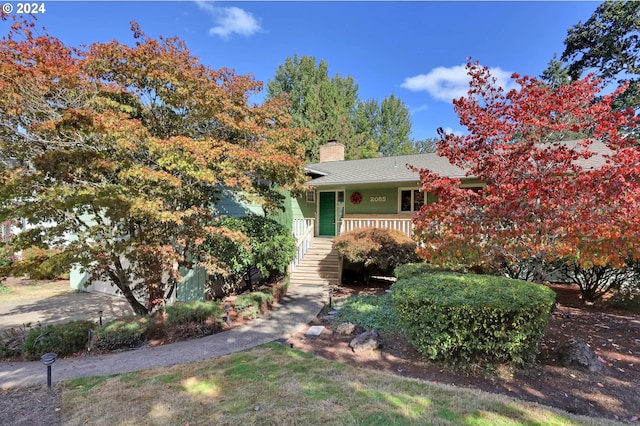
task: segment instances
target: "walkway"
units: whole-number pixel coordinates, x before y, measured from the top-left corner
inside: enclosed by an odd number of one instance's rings
[[[317,284],[296,284],[290,286],[287,294],[276,309],[264,317],[253,321],[244,326],[202,338],[166,345],[110,354],[57,360],[52,368],[52,380],[56,382],[78,377],[115,374],[192,362],[224,355],[249,349],[262,344],[287,337],[303,328],[320,312],[328,298],[328,288]],[[7,389],[18,386],[46,383],[46,369],[39,360],[32,362],[0,362],[0,389]]]

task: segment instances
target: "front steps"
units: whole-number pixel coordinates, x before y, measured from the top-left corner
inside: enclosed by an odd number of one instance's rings
[[[320,237],[315,237],[309,250],[305,255],[294,272],[291,275],[290,280],[291,284],[305,284],[328,285],[332,286],[338,285],[340,281],[339,260],[339,256],[337,250],[333,248],[333,239]]]

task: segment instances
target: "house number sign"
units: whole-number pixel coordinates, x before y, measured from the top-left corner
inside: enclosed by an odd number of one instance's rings
[[[370,202],[373,203],[377,203],[386,202],[386,196],[373,196],[371,197],[370,198]]]

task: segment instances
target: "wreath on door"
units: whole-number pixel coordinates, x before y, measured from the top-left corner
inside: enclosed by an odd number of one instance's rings
[[[352,204],[356,205],[361,203],[362,199],[362,195],[358,192],[353,192],[350,197],[350,200]]]

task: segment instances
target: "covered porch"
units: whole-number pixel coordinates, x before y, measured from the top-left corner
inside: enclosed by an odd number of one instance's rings
[[[338,235],[347,232],[362,228],[379,228],[395,230],[402,232],[411,237],[413,229],[413,224],[412,219],[405,214],[347,214],[341,219],[339,228]]]

